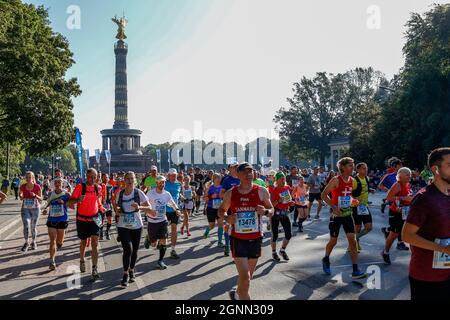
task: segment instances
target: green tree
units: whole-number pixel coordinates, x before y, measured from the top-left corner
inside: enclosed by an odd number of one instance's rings
[[[427,154],[434,148],[450,145],[450,4],[434,5],[432,9],[423,15],[413,13],[407,23],[406,42],[403,51],[405,58],[405,65],[401,70],[393,87],[395,91],[391,96],[381,114],[380,120],[377,124],[372,139],[372,144],[378,161],[382,162],[387,156],[395,155],[403,159],[408,166],[421,167],[426,161]]]
[[[74,147],[70,145],[65,148],[59,151],[54,154],[55,167],[60,169],[67,175],[72,175],[77,173],[77,162],[73,152]],[[48,174],[52,174],[52,156],[37,157],[27,156],[21,165],[22,172],[25,172],[26,170],[30,170],[36,173]]]
[[[323,165],[330,150],[328,145],[331,139],[338,136],[351,136],[353,125],[357,131],[360,121],[368,121],[364,117],[372,106],[372,102],[379,86],[384,78],[382,74],[370,68],[358,68],[345,73],[336,75],[320,72],[312,79],[303,77],[300,82],[294,84],[294,98],[288,98],[289,108],[281,108],[275,116],[274,120],[282,140],[290,146],[299,154],[311,155]]]
[[[56,157],[62,158],[56,162],[56,167],[60,169],[66,174],[71,175],[76,173],[77,171],[77,163],[70,149],[66,148],[56,153]]]
[[[65,80],[66,71],[74,64],[68,42],[61,34],[55,32],[51,29],[47,10],[41,6],[37,7],[30,4],[25,4],[18,0],[0,1],[0,129],[2,133],[2,138],[14,145],[20,145],[28,154],[37,156],[51,153],[64,147],[73,140],[73,104],[70,98],[78,96],[81,92],[75,78]]]
[[[25,158],[25,153],[20,146],[10,146],[10,178],[16,174],[20,174],[22,172],[21,168],[21,164]],[[8,144],[4,143],[0,145],[0,163],[1,173],[3,177],[6,177],[6,161],[7,145]]]

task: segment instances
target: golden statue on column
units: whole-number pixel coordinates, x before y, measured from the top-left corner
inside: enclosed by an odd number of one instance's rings
[[[128,21],[124,16],[118,20],[117,15],[113,18],[112,17],[112,21],[117,24],[118,28],[118,33],[116,36],[117,39],[122,40],[126,39],[127,38],[125,34],[125,26],[127,25]]]

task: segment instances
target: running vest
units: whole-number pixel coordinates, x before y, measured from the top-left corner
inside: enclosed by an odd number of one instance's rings
[[[140,198],[139,194],[138,189],[135,188],[133,191],[134,193],[133,198],[132,198],[128,200],[123,200],[123,198],[125,190],[121,190],[119,193],[118,200],[118,205],[121,210],[123,214],[128,214],[140,211],[138,210],[136,210],[132,212],[125,212],[124,208],[123,207],[123,203],[124,201],[129,202],[133,201],[139,205],[140,205]]]
[[[220,185],[217,187],[213,185],[211,185],[208,190],[208,206],[209,208],[213,208],[215,207],[214,202],[219,202],[219,199],[221,203],[221,200],[219,196],[219,198],[211,199],[211,196],[214,194],[220,196],[221,190],[222,190],[222,186]]]
[[[397,201],[393,201],[390,207],[391,210],[396,213],[400,213],[402,207],[406,207],[410,206],[410,201],[399,200]],[[400,192],[395,195],[397,197],[401,197],[412,196],[412,191],[410,182],[405,185],[403,185],[399,183],[401,187],[401,188]]]
[[[188,186],[186,189],[184,185],[183,184],[181,192],[186,201],[192,201],[193,199],[193,192],[191,186]]]
[[[337,206],[341,209],[343,217],[348,216],[352,214],[352,210],[351,206],[352,202],[353,180],[350,176],[348,182],[344,181],[341,175],[337,176],[339,183],[336,189],[332,191],[332,200],[333,204]]]
[[[231,236],[238,239],[245,240],[255,240],[263,237],[261,220],[256,211],[256,207],[259,205],[263,205],[258,192],[259,186],[254,184],[251,190],[248,194],[241,194],[238,189],[238,187],[233,187],[231,195],[231,207],[230,205],[231,214],[236,216],[236,222],[232,227]]]

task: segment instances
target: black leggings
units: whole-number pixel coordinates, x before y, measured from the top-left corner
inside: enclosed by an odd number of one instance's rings
[[[285,234],[285,239],[289,241],[291,239],[292,235],[291,228],[291,224],[290,220],[288,216],[275,215],[271,218],[272,242],[276,242],[278,238],[278,229],[280,222],[282,226]]]
[[[133,229],[122,228],[118,228],[118,233],[121,240],[123,251],[123,265],[124,271],[128,271],[130,269],[134,269],[137,258],[138,248],[139,250],[140,241],[142,233],[142,228],[133,230]]]

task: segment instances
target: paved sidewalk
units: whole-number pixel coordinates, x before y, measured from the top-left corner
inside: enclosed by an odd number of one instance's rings
[[[7,201],[0,205],[0,249],[2,245],[1,242],[11,231],[16,229],[21,226],[21,216],[20,211],[21,205],[21,201],[17,200],[14,200],[14,197],[8,197]]]

